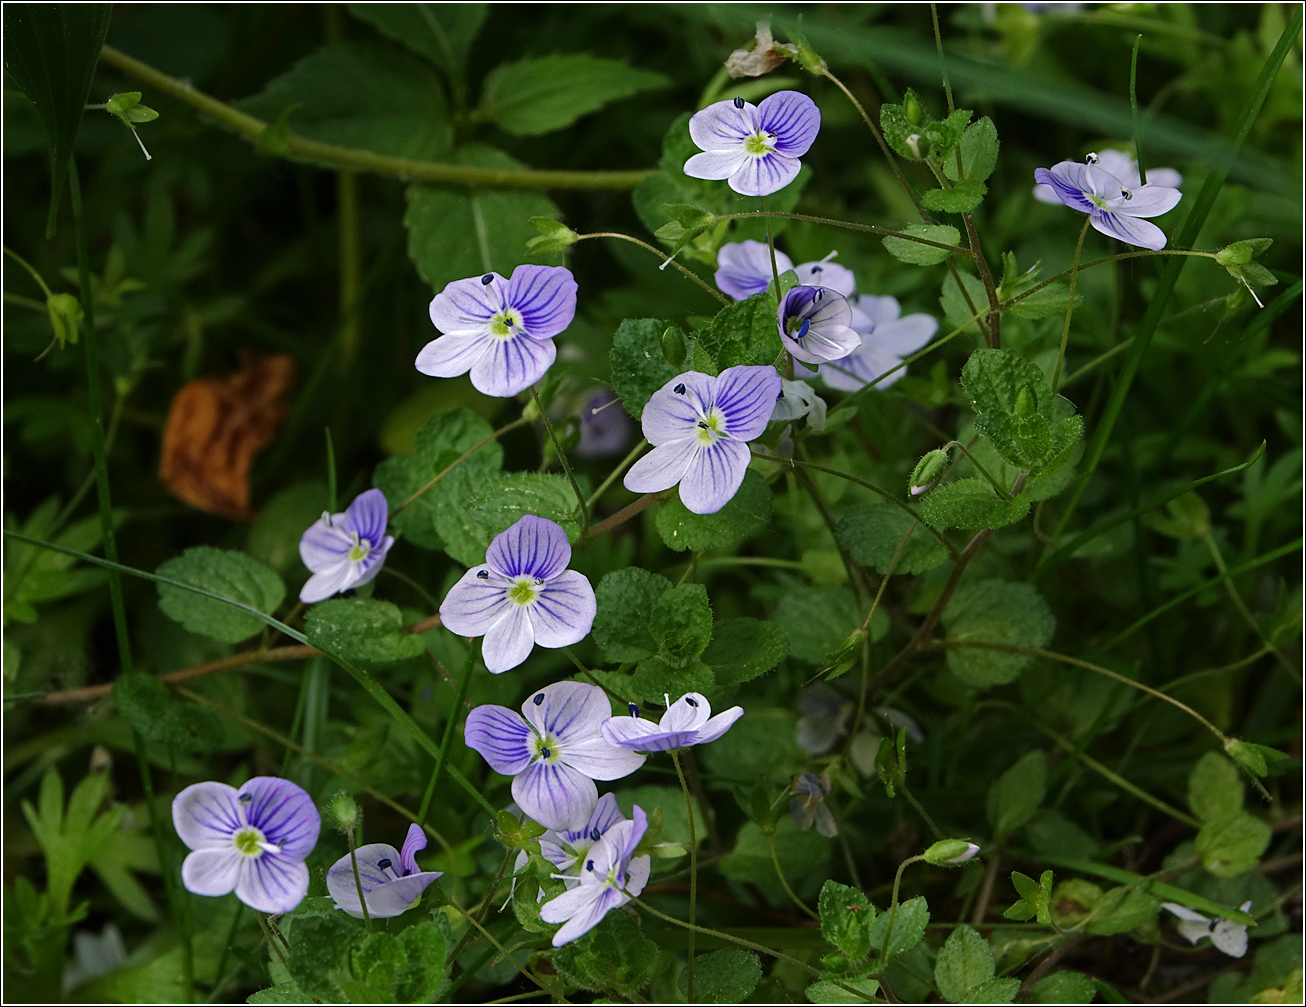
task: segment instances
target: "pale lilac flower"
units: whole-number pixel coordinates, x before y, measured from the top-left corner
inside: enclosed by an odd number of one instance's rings
[[[302,561],[312,574],[301,590],[299,600],[306,604],[316,603],[332,595],[368,583],[379,573],[394,538],[385,534],[388,521],[388,502],[380,489],[370,489],[356,497],[345,512],[332,515],[325,512],[301,537],[299,549]]]
[[[641,718],[637,704],[629,704],[629,717],[612,717],[602,727],[602,736],[610,744],[635,751],[648,752],[663,752],[711,742],[721,737],[744,713],[743,707],[735,706],[712,718],[709,701],[700,693],[688,693],[668,707],[658,723]]]
[[[608,744],[601,735],[602,725],[612,717],[609,702],[601,687],[566,680],[547,687],[532,695],[521,707],[525,718],[499,705],[480,705],[469,714],[465,724],[465,744],[479,752],[496,772],[513,777],[512,794],[519,807],[533,820],[553,830],[572,830],[584,825],[596,806],[598,795],[594,780],[615,780],[631,774],[642,765],[645,757]]]
[[[779,191],[794,180],[801,167],[799,158],[808,151],[820,128],[820,111],[809,97],[797,91],[778,91],[755,106],[739,97],[714,103],[692,116],[689,125],[690,135],[702,152],[687,159],[683,171],[690,177],[713,180],[726,179],[733,190],[744,195],[763,196]]]
[[[338,860],[327,872],[326,881],[328,891],[337,908],[357,918],[364,918],[358,890],[361,885],[369,916],[373,918],[388,918],[400,915],[419,899],[427,886],[442,876],[442,872],[420,871],[414,856],[426,847],[427,840],[423,829],[415,823],[410,825],[401,852],[386,844],[370,844],[359,847],[355,852],[359,877],[356,884],[351,857],[347,855]]]
[[[538,381],[556,359],[556,348],[552,339],[569,326],[576,312],[577,283],[566,267],[520,265],[508,280],[496,273],[450,282],[431,302],[429,312],[432,323],[444,335],[426,344],[416,358],[416,368],[428,376],[450,378],[470,372],[472,385],[487,396],[512,397]]]
[[[173,801],[172,812],[176,833],[191,851],[182,865],[183,885],[193,894],[218,897],[234,891],[240,901],[259,912],[286,913],[298,906],[308,891],[309,871],[303,862],[315,846],[320,828],[320,815],[308,793],[294,783],[275,777],[254,777],[238,789],[219,782],[202,782],[184,788]]]
[[[805,381],[782,380],[782,388],[777,398],[774,410],[771,417],[771,422],[793,422],[806,416],[811,429],[819,431],[824,429],[827,415],[827,405]]]
[[[1124,186],[1133,189],[1142,186],[1138,161],[1127,153],[1113,149],[1107,148],[1099,152],[1088,154],[1088,163],[1096,164],[1120,180]],[[1184,179],[1181,173],[1171,168],[1150,168],[1147,172],[1147,183],[1177,189]],[[1059,206],[1062,202],[1052,186],[1045,184],[1036,184],[1033,190],[1034,197],[1042,202]]]
[[[614,794],[608,793],[599,799],[588,819],[580,828],[568,830],[547,830],[538,840],[542,856],[556,867],[564,882],[570,888],[579,883],[579,872],[586,855],[594,844],[615,825],[626,820],[619,808]],[[525,850],[518,853],[513,872],[519,872],[530,859]]]
[[[938,331],[938,321],[928,314],[916,313],[901,317],[901,306],[896,298],[888,296],[861,295],[852,303],[853,327],[860,335],[860,346],[847,356],[821,365],[818,373],[827,386],[844,391],[855,392],[874,380],[877,388],[888,388],[907,372],[901,366],[903,359],[926,346]]]
[[[679,496],[688,510],[700,514],[716,513],[735,495],[744,478],[751,457],[746,443],[761,435],[770,419],[782,381],[773,367],[743,365],[727,368],[716,378],[692,370],[675,377],[652,395],[641,414],[644,436],[655,448],[636,462],[623,479],[626,488],[638,493],[660,492],[680,483]]]
[[[536,644],[548,648],[561,648],[580,642],[589,632],[596,613],[595,594],[586,576],[567,569],[572,553],[565,531],[555,522],[527,514],[491,541],[484,564],[469,570],[450,590],[439,608],[443,627],[465,637],[484,636],[481,654],[488,670],[497,675],[523,663]]]
[[[1140,247],[1158,251],[1166,246],[1166,237],[1159,227],[1139,218],[1159,216],[1173,208],[1183,198],[1178,189],[1154,183],[1132,188],[1098,164],[1063,161],[1048,169],[1035,169],[1035,180],[1052,187],[1060,201],[1069,207],[1089,214],[1092,226],[1101,233]]]
[[[647,818],[641,807],[634,806],[632,820],[615,823],[589,850],[579,877],[579,884],[542,905],[539,913],[545,922],[564,924],[552,939],[553,946],[560,947],[581,936],[598,924],[609,911],[628,902],[643,891],[651,870],[651,856],[634,857],[634,852],[647,830]]]
[[[766,290],[773,280],[770,251],[766,243],[748,239],[741,242],[725,244],[719,249],[717,258],[718,266],[714,279],[718,288],[737,302]],[[792,261],[785,253],[776,248],[775,253],[776,270],[782,274],[794,268]]]
[[[790,815],[802,831],[807,831],[814,823],[819,834],[827,838],[834,838],[838,833],[837,825],[824,800],[834,791],[829,774],[825,772],[819,776],[811,773],[798,773],[791,778],[791,792],[795,795],[791,798],[789,810]]]
[[[796,359],[813,364],[840,359],[852,353],[861,343],[860,335],[852,328],[852,310],[846,297],[830,287],[799,285],[789,290],[777,308],[777,324],[782,344]]]
[[[619,453],[626,445],[630,435],[631,427],[630,420],[613,390],[604,388],[594,392],[587,397],[580,411],[580,440],[576,448],[576,454],[586,457],[605,457]]]
[[[1248,948],[1247,925],[1234,923],[1223,917],[1211,919],[1178,903],[1166,902],[1161,905],[1180,919],[1176,925],[1179,932],[1193,944],[1209,936],[1213,945],[1228,956],[1243,958]],[[1247,913],[1253,903],[1249,899],[1239,907],[1240,912]]]
[[[853,298],[856,286],[855,274],[850,269],[832,261],[837,252],[831,252],[822,260],[803,263],[795,268],[799,284],[831,289],[846,298]]]

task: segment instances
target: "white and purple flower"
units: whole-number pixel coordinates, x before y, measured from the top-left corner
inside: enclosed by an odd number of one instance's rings
[[[1213,946],[1227,955],[1242,958],[1248,949],[1247,925],[1235,923],[1224,917],[1211,918],[1177,903],[1165,902],[1162,907],[1178,917],[1177,930],[1194,945],[1205,937],[1210,937]],[[1247,913],[1253,904],[1249,899],[1239,907],[1240,912]]]
[[[794,358],[813,365],[846,357],[861,345],[861,336],[852,328],[853,312],[847,298],[832,287],[801,285],[789,289],[777,308],[777,324],[782,343]]]
[[[1096,164],[1117,178],[1126,187],[1133,189],[1142,186],[1138,161],[1127,153],[1109,148],[1088,155],[1088,163]],[[1181,173],[1171,168],[1152,168],[1147,171],[1148,183],[1177,189],[1184,179]],[[1047,204],[1060,205],[1062,201],[1053,186],[1045,184],[1035,184],[1033,194],[1036,199]]]
[[[616,394],[610,389],[605,388],[592,392],[586,399],[580,411],[580,439],[575,450],[577,454],[586,457],[604,457],[616,454],[622,451],[630,437],[631,423]]]
[[[479,752],[496,772],[514,777],[511,790],[515,802],[530,818],[555,831],[579,829],[586,823],[599,800],[594,780],[615,780],[631,774],[643,764],[645,757],[607,743],[601,735],[602,725],[612,717],[609,702],[601,687],[566,680],[549,686],[532,695],[522,706],[524,717],[498,705],[480,705],[469,714],[465,724],[465,744]]]
[[[717,257],[718,268],[714,276],[715,284],[724,293],[736,301],[741,301],[766,290],[773,278],[771,264],[770,249],[766,243],[750,239],[720,246]],[[794,268],[792,261],[784,252],[775,249],[775,262],[778,273],[782,274]]]
[[[388,918],[400,915],[419,899],[427,886],[442,876],[442,872],[420,871],[414,856],[426,847],[427,840],[422,828],[415,823],[410,825],[401,852],[386,844],[368,844],[355,850],[358,873],[356,884],[351,856],[347,855],[338,860],[327,872],[326,881],[328,891],[337,908],[357,918],[364,918],[359,895],[360,885],[370,918]]]
[[[819,109],[809,97],[799,92],[787,90],[776,92],[756,106],[739,97],[714,103],[696,113],[689,122],[690,136],[703,152],[688,158],[683,169],[687,176],[710,180],[726,180],[733,190],[744,195],[763,196],[777,192],[794,180],[801,167],[799,158],[807,152],[819,131],[821,118]]]
[[[744,478],[751,457],[746,443],[762,434],[772,414],[782,381],[773,367],[741,365],[725,369],[717,378],[693,371],[676,376],[650,397],[641,418],[644,435],[655,448],[636,462],[624,477],[624,487],[638,493],[656,493],[679,484],[680,498],[689,511],[699,514],[715,513],[733,498]]]
[[[782,389],[777,398],[770,422],[788,423],[796,421],[804,417],[808,417],[808,426],[813,430],[820,431],[824,429],[827,417],[827,406],[810,385],[800,380],[782,380]]]
[[[202,782],[187,787],[174,798],[172,809],[174,826],[183,843],[192,851],[182,864],[182,884],[193,894],[216,897],[235,891],[239,901],[263,913],[284,913],[293,910],[306,896],[310,875],[304,861],[314,848],[320,831],[320,815],[308,793],[294,783],[275,777],[254,777],[238,788],[217,782]]]
[[[581,936],[597,925],[609,911],[626,903],[643,892],[651,870],[651,856],[634,857],[634,853],[647,830],[647,814],[638,806],[634,806],[631,820],[616,823],[589,850],[579,877],[579,884],[540,906],[540,916],[545,922],[563,924],[552,940],[553,946],[560,947]]]
[[[484,636],[481,654],[488,670],[497,675],[523,663],[536,644],[550,649],[575,645],[588,634],[597,611],[593,587],[584,575],[567,569],[572,553],[565,531],[555,522],[527,514],[491,541],[484,564],[469,570],[450,590],[439,608],[443,627],[465,637]]]
[[[474,388],[489,396],[512,397],[538,381],[557,358],[553,339],[571,323],[576,311],[577,283],[566,267],[520,265],[508,280],[496,273],[450,282],[431,302],[429,312],[432,323],[443,335],[425,345],[416,358],[416,369],[428,376],[450,378],[469,372]]]
[[[610,793],[601,796],[586,822],[580,828],[567,830],[547,830],[538,840],[541,855],[556,867],[567,887],[574,887],[579,881],[580,868],[592,846],[597,842],[615,825],[626,820],[619,808],[615,795]],[[518,854],[513,872],[521,871],[530,858],[524,849]]]
[[[860,336],[860,346],[847,356],[821,365],[818,373],[827,386],[844,391],[856,391],[873,382],[880,388],[887,388],[907,373],[901,366],[903,359],[926,346],[938,330],[938,320],[927,314],[917,312],[903,317],[898,299],[890,296],[861,295],[852,302],[853,326]]]
[[[639,752],[663,752],[711,742],[721,737],[744,713],[743,707],[735,706],[712,718],[710,703],[701,693],[689,693],[669,705],[658,723],[641,718],[637,704],[629,704],[630,717],[613,717],[604,724],[601,732],[604,740],[613,745]]]
[[[1160,228],[1144,219],[1162,215],[1174,207],[1183,197],[1178,189],[1152,182],[1138,187],[1131,187],[1099,164],[1062,161],[1050,169],[1038,168],[1034,172],[1036,182],[1050,186],[1061,203],[1090,215],[1090,222],[1097,231],[1130,244],[1156,251],[1166,247],[1166,237]]]
[[[394,538],[386,534],[388,519],[388,502],[380,489],[370,489],[356,497],[345,512],[332,515],[327,512],[302,535],[299,549],[302,561],[313,574],[301,589],[299,600],[306,604],[316,603],[332,595],[368,583],[379,573]]]

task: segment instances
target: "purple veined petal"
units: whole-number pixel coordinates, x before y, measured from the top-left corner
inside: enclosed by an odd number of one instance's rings
[[[566,532],[555,522],[528,513],[493,539],[486,553],[486,564],[493,572],[508,578],[527,576],[548,580],[555,577],[567,568],[572,552]]]
[[[240,877],[243,861],[249,859],[230,842],[223,848],[212,848],[196,850],[187,855],[182,866],[182,881],[187,891],[197,895],[212,897],[224,896],[234,890]]]
[[[702,151],[714,151],[741,148],[744,140],[759,129],[758,108],[746,101],[742,108],[738,108],[732,98],[711,104],[691,117],[688,128],[691,138]]]
[[[634,752],[662,752],[685,747],[694,743],[695,732],[691,730],[665,732],[659,726],[640,718],[615,717],[603,726],[603,739],[611,745]]]
[[[847,325],[828,324],[818,328],[814,323],[801,341],[782,335],[782,342],[795,358],[806,363],[817,364],[845,357],[860,347],[862,341],[860,335],[853,329]]]
[[[644,757],[624,747],[617,747],[607,742],[606,735],[596,731],[595,736],[565,745],[561,757],[563,762],[591,779],[607,781],[624,778],[639,769],[645,761]],[[602,724],[603,729],[614,720],[623,721],[633,718],[610,718]]]
[[[400,863],[402,870],[415,873],[420,872],[415,858],[417,853],[425,849],[428,843],[425,833],[421,826],[413,822],[408,828],[400,854]]]
[[[356,564],[345,558],[333,567],[314,574],[304,585],[299,594],[299,600],[305,604],[313,604],[352,587],[356,580]]]
[[[743,168],[750,156],[741,147],[731,150],[721,150],[702,152],[694,155],[687,159],[682,170],[686,176],[707,180],[723,180],[731,178]]]
[[[354,571],[355,579],[351,586],[359,587],[375,579],[384,565],[385,558],[394,541],[393,536],[385,536],[377,547],[373,548],[366,557],[354,564]]]
[[[309,872],[302,860],[293,859],[282,854],[264,853],[260,856],[247,858],[235,887],[238,899],[255,910],[271,914],[290,912],[302,902],[308,891]]]
[[[571,271],[564,267],[554,266],[520,265],[514,271],[508,285],[507,298],[508,304],[520,313],[526,334],[533,339],[551,338],[564,331],[574,318],[577,300],[577,284]]]
[[[585,909],[570,917],[552,939],[553,946],[560,947],[582,936],[603,920],[608,912],[629,900],[615,890],[607,887],[591,886],[599,888],[599,894]]]
[[[856,284],[855,276],[850,269],[832,261],[824,260],[804,263],[796,267],[799,284],[825,287],[836,291],[846,298],[852,298]]]
[[[724,431],[733,440],[750,441],[763,434],[782,386],[781,378],[773,366],[738,365],[722,371],[717,379],[714,404],[726,419]]]
[[[521,706],[526,720],[540,736],[547,735],[560,742],[575,742],[598,735],[602,723],[611,717],[611,706],[602,689],[594,685],[562,680],[532,694]]]
[[[819,109],[811,98],[801,92],[787,90],[777,92],[763,100],[758,107],[758,116],[760,129],[774,135],[773,143],[778,153],[791,158],[799,158],[809,150],[820,129],[821,117]]]
[[[556,347],[551,339],[534,339],[523,334],[504,339],[492,338],[483,355],[471,366],[470,372],[472,385],[484,394],[494,397],[512,397],[529,387],[541,378],[556,359]]]
[[[252,778],[238,789],[238,804],[242,798],[250,798],[243,804],[247,821],[262,831],[268,841],[280,847],[282,855],[294,859],[304,860],[315,846],[320,832],[321,818],[312,797],[300,786],[282,778],[264,776]]]
[[[562,923],[591,908],[605,887],[599,883],[583,883],[540,905],[540,916],[546,923]]]
[[[486,332],[472,334],[454,334],[444,335],[427,343],[419,352],[415,361],[415,369],[428,376],[447,378],[456,377],[468,372],[488,352],[493,338]]]
[[[901,305],[896,297],[862,294],[849,302],[854,314],[853,327],[862,332],[863,325],[858,323],[856,315],[859,311],[869,323],[872,331],[880,326],[889,324],[898,320],[901,314]]]
[[[600,837],[616,824],[626,820],[618,805],[615,794],[609,793],[601,797],[587,824],[589,831],[597,830]]]
[[[645,437],[654,447],[695,435],[696,423],[705,416],[717,395],[717,379],[694,370],[678,375],[652,394],[641,415],[641,425]]]
[[[1056,205],[1063,205],[1063,202],[1052,185],[1040,183],[1034,186],[1032,190],[1032,194],[1037,201],[1047,204]]]
[[[654,493],[668,489],[682,480],[702,447],[697,438],[691,437],[671,442],[658,446],[640,458],[627,472],[623,479],[623,486],[635,493]]]
[[[347,557],[353,542],[345,523],[346,515],[342,513],[332,516],[329,526],[325,518],[317,521],[302,534],[299,547],[300,556],[306,568],[313,572],[318,572],[332,569]]]
[[[773,194],[788,186],[797,176],[801,168],[799,159],[772,152],[757,157],[745,155],[745,161],[727,179],[731,189],[743,195],[762,196]]]
[[[534,633],[526,607],[510,602],[503,616],[485,632],[482,642],[482,657],[489,673],[500,674],[518,666],[526,660],[534,646]]]
[[[504,775],[515,775],[525,770],[533,757],[533,751],[529,743],[534,736],[528,724],[516,713],[501,706],[487,704],[476,707],[467,716],[464,731],[466,745],[481,754],[493,770]]]
[[[539,841],[541,855],[561,871],[566,871],[575,865],[577,858],[557,844],[542,837]],[[520,855],[517,871],[529,860],[528,856],[524,850]],[[546,836],[552,833],[545,833]]]
[[[916,352],[928,344],[937,332],[939,323],[934,317],[923,313],[914,313],[891,322],[878,326],[872,335],[863,338],[863,343],[900,357],[904,357]]]
[[[1128,216],[1146,218],[1159,216],[1174,208],[1182,198],[1182,193],[1176,189],[1152,184],[1131,190],[1131,198],[1126,199],[1121,195],[1107,201],[1112,211]]]
[[[458,635],[468,637],[482,636],[505,615],[513,604],[506,595],[510,585],[504,577],[486,565],[469,569],[449,591],[441,603],[439,612],[443,626]]]
[[[611,847],[615,858],[605,866],[601,873],[606,874],[613,864],[624,870],[628,870],[630,862],[635,850],[646,834],[648,826],[647,815],[639,805],[633,805],[632,816],[628,822],[620,823],[611,830]],[[596,857],[596,869],[599,867]]]
[[[362,493],[353,500],[346,510],[344,523],[346,527],[374,546],[383,539],[388,521],[389,508],[385,495],[381,490],[373,488]]]
[[[193,850],[231,847],[233,834],[246,823],[237,799],[238,791],[229,785],[218,782],[201,782],[186,787],[173,799],[172,812],[174,827],[179,837],[187,847]]]
[[[451,281],[432,301],[429,308],[430,318],[436,329],[443,333],[481,334],[487,331],[490,318],[507,306],[508,282],[500,275],[492,272],[481,276]],[[491,277],[489,283],[484,282],[485,276]]]
[[[1129,244],[1156,251],[1165,247],[1167,240],[1163,230],[1148,221],[1109,211],[1096,211],[1089,219],[1094,229],[1110,237],[1117,238]]]
[[[627,875],[626,891],[632,896],[637,896],[642,893],[649,879],[651,872],[651,857],[647,855],[632,858]]]
[[[687,693],[668,707],[660,721],[659,728],[665,732],[682,731],[694,731],[707,722],[711,714],[710,702],[700,693]]]
[[[1119,197],[1122,189],[1125,185],[1124,181],[1105,169],[1099,164],[1077,164],[1083,180],[1083,190],[1106,200]]]
[[[536,822],[556,830],[573,829],[584,823],[597,802],[597,789],[593,780],[577,770],[562,764],[542,761],[534,763],[514,777],[511,790],[514,798],[525,813]]]
[[[864,367],[862,366],[867,356],[867,349],[863,347],[847,357],[821,364],[818,369],[819,376],[827,387],[846,392],[856,392],[868,384],[868,378],[863,375]]]
[[[588,579],[577,571],[568,570],[544,584],[529,611],[535,642],[540,646],[551,648],[570,646],[581,641],[590,631],[597,611],[594,591]]]
[[[743,707],[735,706],[708,720],[696,733],[695,744],[705,744],[717,740],[727,732],[744,713]]]
[[[1034,174],[1036,182],[1048,185],[1053,191],[1061,203],[1079,211],[1089,213],[1096,207],[1084,194],[1091,190],[1079,170],[1085,166],[1074,162],[1065,161],[1054,165],[1052,169],[1038,168]]]
[[[698,514],[716,513],[732,499],[742,483],[750,460],[749,448],[742,441],[721,439],[703,449],[694,458],[680,482],[679,493],[682,502],[689,511]]]
[[[733,299],[739,301],[766,290],[773,278],[769,248],[765,243],[748,239],[741,242],[725,244],[719,249],[717,258],[718,266],[714,279],[718,288]],[[776,270],[781,274],[794,268],[791,259],[777,248],[775,252]]]
[[[358,883],[356,885],[351,857],[347,854],[336,861],[327,871],[326,882],[328,893],[336,903],[337,907],[358,918],[362,917],[361,906],[358,895],[358,885],[367,895],[391,879],[392,874],[387,874],[379,861],[386,860],[391,866],[399,864],[401,855],[390,844],[378,844],[359,846],[355,852],[358,871]],[[369,912],[374,912],[373,900],[368,898]]]

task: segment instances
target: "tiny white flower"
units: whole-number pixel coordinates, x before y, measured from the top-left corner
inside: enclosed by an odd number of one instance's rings
[[[1233,922],[1223,917],[1209,918],[1187,907],[1175,903],[1165,902],[1162,907],[1178,917],[1177,930],[1193,944],[1209,936],[1214,946],[1227,955],[1234,957],[1243,957],[1248,948],[1247,926]],[[1247,913],[1253,903],[1249,899],[1239,907],[1239,912]]]

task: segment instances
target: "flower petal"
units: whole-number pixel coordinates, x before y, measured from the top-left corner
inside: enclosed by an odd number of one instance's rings
[[[863,338],[863,343],[868,343],[885,352],[901,357],[914,353],[927,345],[937,332],[939,323],[934,317],[923,313],[914,313],[898,319],[877,325],[872,335]]]
[[[350,586],[358,587],[370,582],[378,575],[384,564],[385,558],[394,541],[393,536],[385,536],[378,545],[370,551],[366,557],[354,564],[354,571],[356,578]]]
[[[749,239],[740,242],[725,244],[719,249],[717,257],[718,267],[714,279],[719,289],[737,301],[764,291],[772,281],[770,250],[765,243]],[[775,252],[776,270],[781,274],[794,268],[791,259],[777,248]]]
[[[578,742],[587,738],[598,736],[602,723],[611,717],[611,706],[602,689],[594,685],[563,680],[546,687],[531,695],[521,706],[526,720],[540,735],[548,735],[561,742]]]
[[[696,154],[687,159],[682,170],[686,176],[708,180],[724,180],[730,178],[742,169],[749,157],[741,147],[733,150],[723,150],[709,151]]]
[[[493,340],[486,332],[468,335],[460,334],[444,335],[426,344],[419,352],[415,361],[415,369],[428,376],[448,378],[462,375],[471,369],[488,351]]]
[[[1117,238],[1129,244],[1156,251],[1165,247],[1167,240],[1163,230],[1148,221],[1109,211],[1097,211],[1089,218],[1094,229],[1110,237]]]
[[[855,316],[851,326],[860,330],[869,321],[869,327],[873,330],[883,325],[890,324],[901,316],[901,305],[897,298],[890,296],[881,296],[864,294],[849,300]],[[859,311],[866,321],[861,323],[856,317]]]
[[[738,193],[751,196],[766,196],[785,188],[799,173],[801,164],[797,158],[785,156],[779,153],[768,153],[758,157],[745,155],[745,160],[728,179],[729,187]]]
[[[1034,171],[1035,182],[1048,185],[1063,204],[1082,212],[1090,212],[1096,207],[1084,194],[1092,190],[1081,169],[1085,166],[1076,162],[1064,161],[1054,165],[1051,169],[1039,168]]]
[[[536,339],[523,334],[504,339],[492,339],[484,354],[471,366],[471,382],[478,391],[493,397],[512,397],[529,387],[541,378],[556,359],[556,347],[551,339]]]
[[[264,776],[251,778],[238,791],[238,799],[249,797],[243,808],[248,822],[262,831],[269,842],[281,847],[281,855],[296,860],[303,860],[310,854],[318,839],[321,823],[320,815],[312,798],[303,788],[285,779]]]
[[[393,877],[402,855],[386,844],[372,844],[356,850],[359,877],[356,885],[350,856],[345,855],[327,871],[327,888],[337,907],[355,918],[363,918],[358,889],[361,884],[370,916],[374,918],[390,918],[402,914],[418,899],[429,885],[441,876],[442,872],[416,872],[400,877]],[[378,865],[382,859],[390,861],[392,873],[388,874]]]
[[[1052,185],[1039,183],[1034,186],[1032,192],[1035,199],[1043,203],[1055,205],[1062,205],[1062,201]]]
[[[1147,218],[1159,216],[1174,208],[1182,198],[1182,194],[1178,189],[1152,184],[1132,189],[1131,198],[1126,199],[1122,196],[1116,199],[1108,200],[1111,209],[1122,215]]]
[[[499,674],[516,667],[526,660],[535,645],[533,631],[526,607],[509,602],[507,609],[501,618],[485,632],[482,643],[482,656],[488,671],[494,674]]]
[[[590,831],[597,830],[600,837],[618,822],[626,820],[618,805],[615,794],[609,793],[601,797],[587,824]]]
[[[641,415],[641,426],[646,439],[655,446],[693,436],[697,422],[706,415],[717,393],[717,379],[695,371],[689,371],[676,376],[652,394]]]
[[[744,140],[759,129],[758,108],[750,103],[745,102],[742,108],[738,108],[732,98],[712,104],[694,114],[688,124],[690,136],[698,147],[705,151],[716,151],[741,147]]]
[[[769,365],[758,366],[740,365],[725,369],[717,379],[714,404],[724,415],[726,422],[724,431],[732,440],[749,441],[761,435],[764,431],[773,411],[782,387],[781,379],[775,368]]]
[[[564,763],[594,780],[613,780],[623,778],[640,769],[645,758],[623,747],[612,746],[597,731],[595,736],[565,745],[561,758]],[[613,719],[624,720],[631,718],[609,718],[604,725]]]
[[[722,439],[696,453],[680,482],[679,495],[686,508],[695,514],[708,514],[717,512],[731,500],[741,485],[749,463],[750,451],[743,441]]]
[[[1170,188],[1177,188],[1183,183],[1183,175],[1173,168],[1154,168],[1147,171],[1147,185],[1155,185]]]
[[[467,571],[449,591],[441,603],[439,611],[443,627],[458,635],[468,637],[482,636],[505,615],[512,605],[507,596],[509,585],[504,576],[489,568],[488,564]]]
[[[703,445],[695,438],[688,438],[659,445],[638,460],[627,472],[623,479],[623,486],[635,493],[653,493],[668,489],[683,479]]]
[[[705,744],[716,740],[723,736],[744,713],[743,707],[735,706],[721,713],[707,721],[696,733],[694,744]]]
[[[308,580],[301,589],[299,599],[302,603],[311,604],[321,601],[335,594],[348,589],[356,582],[357,565],[345,557],[333,567],[314,574]]]
[[[818,327],[814,322],[803,340],[797,340],[782,332],[781,341],[795,358],[808,363],[817,364],[846,357],[860,347],[862,342],[861,336],[849,326],[830,323]]]
[[[415,859],[416,854],[426,848],[428,842],[424,830],[416,822],[409,825],[400,854],[400,865],[403,871],[416,873],[420,870]]]
[[[341,561],[346,559],[353,544],[346,521],[346,513],[332,515],[329,525],[325,518],[319,519],[304,532],[300,540],[299,551],[304,565],[312,572],[322,572],[336,567]]]
[[[547,580],[555,577],[567,568],[572,552],[566,533],[560,524],[528,513],[493,539],[486,553],[486,564],[494,572],[508,578],[530,576]]]
[[[344,522],[346,527],[350,530],[358,533],[359,537],[375,546],[383,540],[388,522],[389,508],[385,495],[381,490],[373,488],[366,491],[356,497],[346,509]]]
[[[614,717],[602,726],[602,738],[610,745],[634,752],[661,752],[683,747],[692,743],[694,735],[693,730],[665,731],[660,726],[641,718],[631,717]]]
[[[632,859],[627,875],[626,891],[633,896],[637,896],[641,894],[647,883],[651,872],[651,856],[643,855]]]
[[[556,830],[577,828],[587,820],[597,801],[597,789],[593,780],[576,770],[560,763],[536,762],[514,777],[511,790],[514,798],[525,813],[536,822]]]
[[[553,946],[560,947],[582,936],[599,923],[610,910],[624,904],[628,899],[613,889],[605,886],[584,886],[591,888],[598,888],[599,894],[585,907],[570,917],[561,929],[552,938]]]
[[[1211,933],[1212,944],[1219,950],[1227,955],[1240,958],[1245,955],[1248,947],[1247,927],[1230,921],[1226,919],[1220,919],[1216,924]]]
[[[309,872],[302,860],[294,859],[283,854],[265,853],[256,858],[248,858],[235,887],[236,896],[244,903],[257,911],[273,914],[290,912],[302,902],[308,891]]]
[[[594,591],[588,579],[576,571],[568,570],[544,584],[529,611],[535,641],[538,645],[549,648],[565,647],[580,642],[590,631],[597,611]]]
[[[218,782],[202,782],[185,787],[174,799],[172,806],[173,823],[178,836],[189,849],[196,850],[232,846],[232,835],[247,822],[237,801],[238,791],[229,785]]]
[[[850,269],[832,261],[816,261],[804,263],[795,268],[800,284],[825,287],[836,291],[847,298],[852,298],[856,284],[855,276]]]
[[[670,705],[660,720],[660,728],[664,731],[694,731],[704,725],[712,715],[709,701],[702,694],[690,692],[686,694]]]
[[[193,894],[212,897],[223,896],[234,890],[240,877],[242,861],[248,859],[229,841],[225,847],[195,850],[186,857],[182,866],[182,877],[184,888]]]
[[[577,300],[577,282],[568,268],[556,266],[521,265],[514,270],[508,286],[507,297],[508,304],[519,312],[527,335],[536,339],[552,338],[565,330],[574,318]]]
[[[467,716],[464,730],[465,744],[479,753],[495,771],[504,775],[515,775],[526,769],[534,755],[528,743],[534,735],[529,726],[518,714],[501,706],[487,704],[476,707]]]
[[[487,332],[490,318],[507,306],[508,282],[500,275],[492,272],[481,276],[452,281],[430,302],[429,313],[433,325],[442,333],[466,333],[482,334]],[[486,275],[490,278],[489,283],[484,282]]]
[[[819,109],[811,98],[801,92],[786,90],[777,92],[763,100],[758,107],[759,126],[765,132],[774,134],[773,142],[777,151],[790,158],[797,158],[806,153],[814,141],[820,129],[821,117]]]

